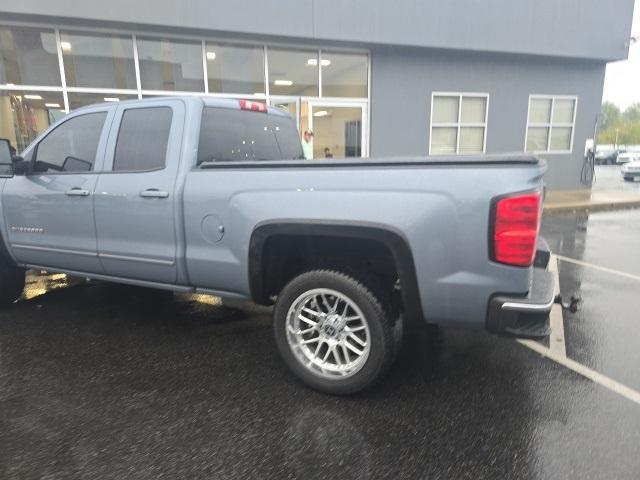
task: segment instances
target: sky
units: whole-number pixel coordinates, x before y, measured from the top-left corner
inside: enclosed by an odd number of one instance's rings
[[[639,38],[638,40],[630,46],[628,60],[619,62],[615,62],[607,64],[605,79],[603,101],[609,101],[615,104],[623,110],[633,103],[640,102],[640,0],[636,0],[631,35]]]

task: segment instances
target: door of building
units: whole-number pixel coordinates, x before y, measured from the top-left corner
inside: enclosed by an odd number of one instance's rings
[[[365,137],[367,116],[367,107],[365,102],[351,102],[340,103],[317,100],[302,103],[301,111],[306,115],[306,122],[308,126],[314,133],[313,144],[314,158],[343,158],[368,156],[368,146]]]

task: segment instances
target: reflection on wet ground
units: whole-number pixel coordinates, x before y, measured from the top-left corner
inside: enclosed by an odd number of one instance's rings
[[[25,287],[22,299],[30,299],[54,290],[80,284],[85,280],[82,279],[69,277],[65,274],[51,274],[47,275],[46,272],[32,272],[27,275]]]
[[[638,314],[640,281],[561,260],[559,264],[561,292],[566,299],[572,295],[581,298],[579,312],[564,312],[567,353],[569,357],[635,389],[640,391],[640,318]],[[591,264],[640,276],[640,253],[638,242],[640,235],[640,210],[627,210],[623,211],[575,215],[551,215],[545,218],[542,231],[555,253]]]
[[[182,295],[103,283],[35,275],[28,279],[33,291],[25,299],[0,312],[0,478],[332,478],[578,479],[639,478],[640,411],[638,406],[515,343],[483,333],[419,328],[408,331],[403,351],[388,377],[372,390],[350,398],[329,397],[307,389],[290,374],[279,359],[271,336],[270,309],[201,295]],[[560,264],[563,290],[581,291],[585,308],[574,316],[566,314],[568,354],[594,358],[594,368],[615,368],[627,359],[627,371],[637,370],[640,363],[630,350],[637,335],[630,322],[636,305],[626,283]],[[588,218],[545,218],[544,230],[552,245],[565,255],[597,260],[600,241],[616,228],[613,220],[596,216]],[[640,216],[628,219],[626,228],[640,228]],[[616,295],[629,295],[626,302],[610,306]],[[615,313],[603,323],[600,317],[609,307]],[[618,254],[629,253],[623,240]]]

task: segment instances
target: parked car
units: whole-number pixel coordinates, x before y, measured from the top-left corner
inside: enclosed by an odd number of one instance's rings
[[[617,157],[616,163],[619,164],[624,164],[633,161],[639,160],[640,158],[640,152],[623,152],[625,153],[620,153]]]
[[[639,157],[624,164],[621,169],[621,173],[625,181],[634,181],[636,177],[640,177],[640,157]]]
[[[251,101],[189,97],[131,101],[78,108],[47,130],[9,164],[4,154],[4,174],[0,181],[0,226],[2,250],[0,266],[0,298],[6,305],[19,297],[24,285],[24,269],[32,268],[141,286],[246,299],[273,307],[273,327],[277,346],[287,366],[311,387],[334,394],[349,394],[370,386],[388,370],[399,348],[405,323],[424,321],[528,338],[542,338],[549,334],[548,315],[554,300],[554,278],[547,270],[549,248],[538,238],[545,163],[532,155],[506,155],[389,159],[342,159],[304,160],[299,135],[292,118],[282,110]]]
[[[597,150],[595,156],[595,163],[598,165],[612,165],[616,163],[618,152],[617,150]]]

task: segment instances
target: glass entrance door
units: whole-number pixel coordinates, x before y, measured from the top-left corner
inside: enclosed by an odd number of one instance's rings
[[[366,127],[365,123],[367,118],[366,111],[366,103],[327,103],[319,101],[302,102],[302,118],[306,117],[308,126],[314,132],[313,143],[314,158],[338,158],[361,157],[368,155],[365,135]]]

